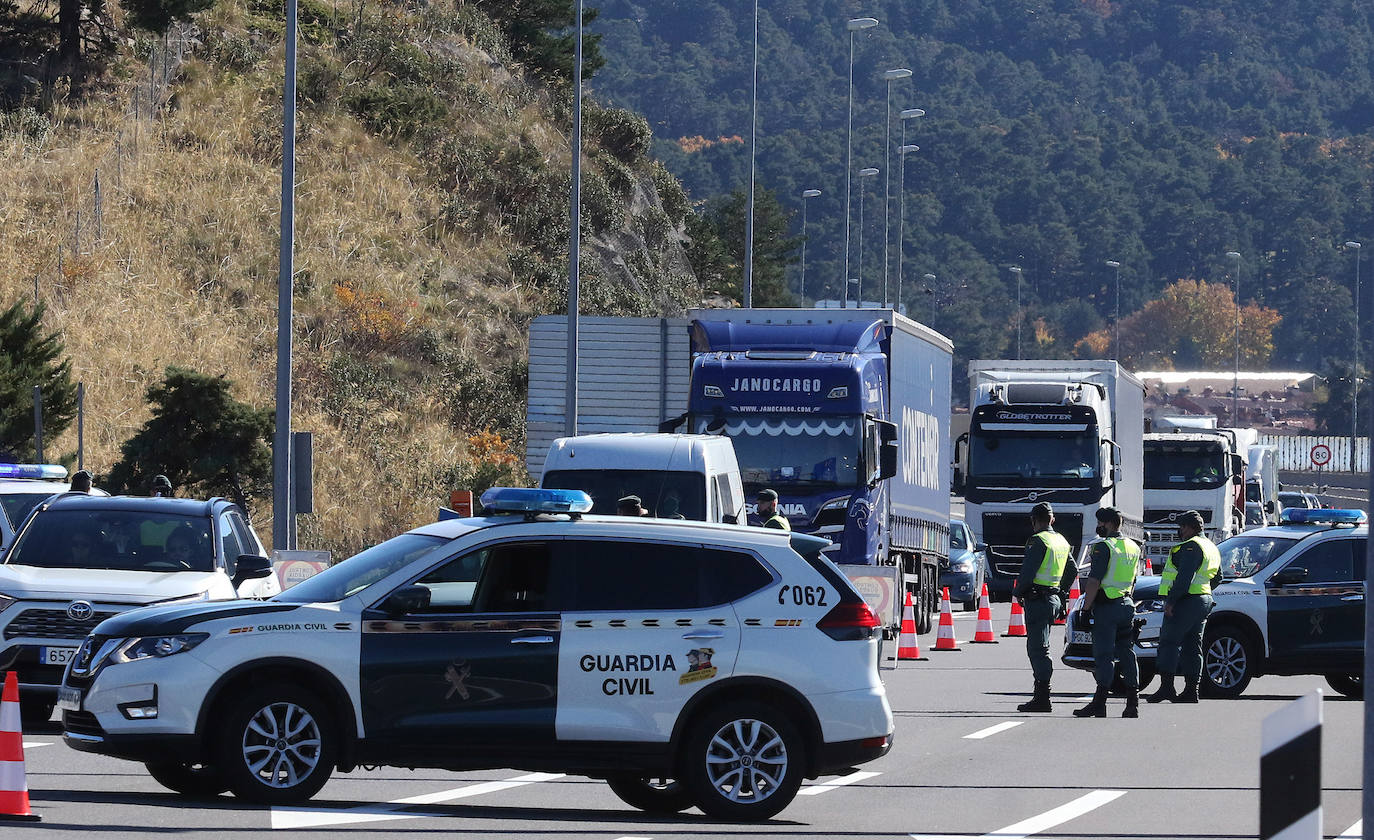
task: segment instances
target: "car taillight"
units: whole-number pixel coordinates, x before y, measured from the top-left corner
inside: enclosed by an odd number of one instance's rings
[[[872,638],[881,623],[865,601],[843,601],[837,605],[818,622],[817,627],[833,639],[838,640],[866,640]]]

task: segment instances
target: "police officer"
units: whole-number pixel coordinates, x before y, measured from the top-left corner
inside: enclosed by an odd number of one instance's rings
[[[1013,589],[1013,595],[1020,598],[1024,605],[1027,631],[1027,653],[1034,677],[1034,692],[1031,700],[1018,706],[1020,712],[1051,712],[1050,687],[1053,665],[1049,654],[1050,628],[1063,606],[1068,587],[1077,575],[1077,568],[1070,557],[1071,547],[1064,537],[1053,530],[1054,517],[1052,508],[1048,503],[1040,502],[1031,511],[1032,536],[1026,543],[1022,568]]]
[[[756,498],[757,504],[757,513],[763,527],[790,531],[790,522],[777,511],[778,495],[773,489],[765,488],[759,491]]]
[[[1197,511],[1188,511],[1178,519],[1178,532],[1182,541],[1172,549],[1163,571],[1158,594],[1165,599],[1164,618],[1158,643],[1157,666],[1161,680],[1161,689],[1145,698],[1150,702],[1197,703],[1202,663],[1202,639],[1206,618],[1213,606],[1211,590],[1214,579],[1219,576],[1221,564],[1219,551],[1211,541],[1202,535],[1204,521]],[[1175,693],[1174,676],[1180,673],[1184,676],[1185,686],[1181,694]]]
[[[636,495],[627,495],[617,500],[617,515],[623,516],[640,517],[648,516],[648,512],[642,505],[642,501],[640,497]]]
[[[1106,703],[1119,661],[1127,692],[1126,707],[1121,717],[1138,718],[1138,667],[1133,649],[1134,631],[1134,606],[1132,594],[1141,555],[1141,547],[1133,540],[1120,536],[1122,516],[1114,507],[1102,507],[1096,512],[1098,541],[1091,546],[1091,565],[1083,583],[1083,612],[1093,616],[1092,643],[1096,691],[1090,704],[1074,711],[1076,717],[1106,717]]]

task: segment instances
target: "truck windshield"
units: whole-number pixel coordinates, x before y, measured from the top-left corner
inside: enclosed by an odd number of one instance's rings
[[[1097,478],[1100,468],[1100,450],[1093,427],[1083,430],[1058,432],[990,432],[974,430],[969,447],[969,478],[994,479],[1045,478]]]
[[[861,453],[857,419],[845,418],[804,420],[789,418],[760,418],[727,423],[724,431],[732,439],[746,492],[751,494],[760,487],[785,488],[795,491],[859,486]]]
[[[650,515],[661,518],[705,521],[705,479],[701,473],[681,471],[619,470],[596,469],[592,470],[557,470],[546,472],[541,481],[541,487],[556,489],[574,489],[586,491],[594,501],[593,514],[616,515],[618,499],[632,495],[638,496]]]
[[[1225,456],[1220,447],[1214,444],[1178,444],[1162,445],[1147,441],[1144,452],[1144,488],[1149,489],[1212,489],[1226,484],[1229,478],[1226,467]]]

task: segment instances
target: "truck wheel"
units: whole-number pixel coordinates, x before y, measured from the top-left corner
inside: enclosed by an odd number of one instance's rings
[[[187,762],[146,762],[145,766],[152,778],[165,787],[180,794],[199,797],[212,797],[223,793],[229,789],[221,774],[214,768],[208,765],[185,763]]]
[[[919,573],[920,590],[919,594],[920,612],[917,618],[917,634],[925,634],[930,632],[933,626],[933,616],[938,612],[939,607],[935,590],[935,579],[926,565],[921,565]]]
[[[1215,628],[1208,626],[1204,634],[1202,678],[1200,687],[1209,697],[1232,698],[1240,696],[1254,675],[1257,664],[1256,648],[1246,633],[1231,625],[1224,624]]]
[[[1328,675],[1324,678],[1332,688],[1344,696],[1356,699],[1364,699],[1364,694],[1361,675]]]
[[[651,813],[668,814],[680,812],[694,805],[693,796],[683,782],[668,778],[627,775],[616,775],[606,780],[613,793],[624,802],[634,808]]]
[[[779,813],[795,798],[805,771],[805,750],[800,734],[787,715],[767,703],[741,700],[709,712],[696,722],[685,741],[685,780],[697,806],[708,815],[720,819],[743,822],[765,820]]]
[[[322,788],[332,773],[339,747],[337,732],[325,703],[314,693],[293,684],[280,684],[250,690],[231,704],[219,738],[217,759],[229,788],[240,798],[262,804],[286,804],[307,800]]]

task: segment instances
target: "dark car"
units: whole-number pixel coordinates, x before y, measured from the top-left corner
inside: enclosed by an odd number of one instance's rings
[[[950,546],[949,559],[941,562],[939,584],[940,588],[948,588],[951,602],[961,602],[965,610],[976,609],[983,585],[987,578],[987,565],[985,546],[976,542],[967,524],[962,519],[952,519],[950,530]]]

